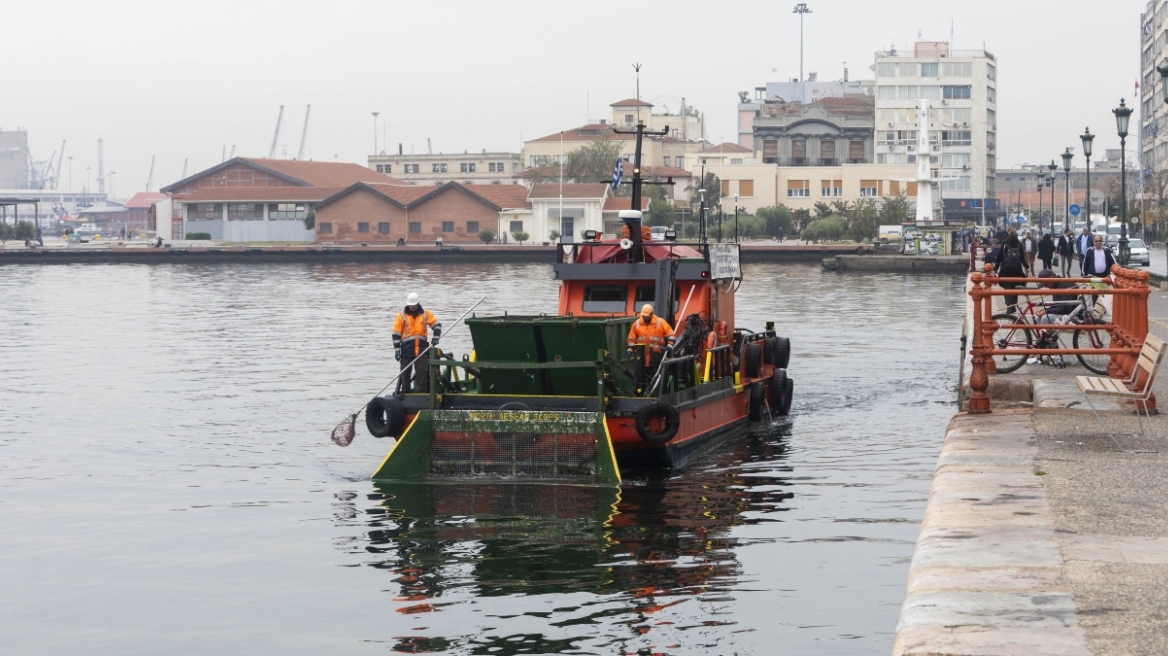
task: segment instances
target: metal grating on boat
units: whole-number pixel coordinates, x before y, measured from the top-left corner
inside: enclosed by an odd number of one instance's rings
[[[435,410],[432,417],[432,440],[429,474],[442,476],[489,475],[546,478],[596,477],[599,473],[597,464],[598,444],[601,417],[598,413],[546,411],[455,411]]]

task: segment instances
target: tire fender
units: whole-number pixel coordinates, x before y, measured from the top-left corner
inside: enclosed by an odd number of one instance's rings
[[[769,401],[771,412],[780,416],[784,414],[782,410],[784,406],[786,390],[787,373],[785,369],[776,369],[769,382]]]
[[[763,406],[765,402],[765,385],[760,381],[751,384],[748,388],[748,419],[752,422],[756,423],[761,421],[763,416]]]
[[[657,445],[664,445],[674,438],[678,431],[680,423],[679,412],[672,406],[664,402],[656,401],[644,406],[638,410],[635,416],[635,425],[638,435],[647,442]],[[654,432],[651,422],[656,420],[664,421],[664,425],[659,432]]]
[[[375,397],[366,408],[366,428],[374,438],[393,437],[399,437],[404,429],[405,421],[405,410],[401,400],[396,397]]]
[[[744,354],[744,374],[746,378],[757,378],[760,374],[761,370],[762,352],[762,342],[757,341],[746,344],[743,350]]]
[[[776,368],[785,369],[788,367],[790,356],[790,339],[786,337],[776,337],[775,348],[775,359],[774,364]]]

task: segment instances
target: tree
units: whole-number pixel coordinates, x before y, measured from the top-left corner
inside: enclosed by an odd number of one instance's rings
[[[644,190],[644,195],[651,200],[644,224],[651,226],[663,226],[672,227],[676,219],[676,211],[669,199],[663,185],[645,185]]]
[[[593,183],[611,180],[616,159],[621,149],[621,144],[610,141],[611,132],[607,131],[589,144],[564,155],[563,176],[564,182]],[[526,175],[531,182],[538,183],[559,181],[560,175],[560,166],[555,163],[528,170]]]
[[[826,241],[838,241],[843,235],[848,228],[847,221],[842,217],[834,215],[815,221],[801,231],[801,238],[815,242]]]
[[[879,214],[881,224],[890,225],[897,225],[909,222],[913,217],[910,209],[910,205],[907,200],[906,193],[903,191],[896,196],[892,197],[885,196]]]
[[[0,220],[0,243],[3,243],[14,238],[14,228],[4,220]]]
[[[765,234],[772,236],[777,235],[780,228],[786,233],[790,233],[792,222],[792,213],[785,205],[779,205],[760,208],[756,215],[763,220],[765,224]]]
[[[792,212],[792,218],[794,222],[803,227],[806,227],[811,221],[810,211],[806,209],[797,209]]]
[[[856,207],[845,200],[837,200],[831,202],[832,209],[832,213],[844,217],[845,219],[849,217]]]
[[[858,200],[851,212],[851,216],[847,223],[847,237],[857,242],[871,240],[877,236],[881,214],[874,200],[870,199]]]
[[[309,208],[303,221],[305,226],[307,230],[313,230],[315,226],[315,213],[313,208]]]
[[[512,231],[511,235],[514,240],[521,244],[529,239],[529,234],[524,231]]]
[[[478,235],[480,240],[485,244],[489,244],[495,239],[496,235],[492,230],[488,229],[484,229]]]
[[[549,231],[549,240],[554,242],[559,240],[561,233],[557,230],[554,229]]]
[[[32,222],[26,221],[19,221],[16,225],[14,231],[14,239],[21,241],[36,240],[36,230]]]
[[[814,202],[813,211],[817,219],[825,217],[834,213],[831,207],[828,203],[821,201]]]
[[[705,173],[705,177],[700,179],[697,188],[693,189],[693,193],[691,196],[691,204],[695,204],[699,202],[700,198],[699,189],[706,189],[705,197],[707,212],[707,216],[718,206],[721,200],[721,181],[713,172]]]

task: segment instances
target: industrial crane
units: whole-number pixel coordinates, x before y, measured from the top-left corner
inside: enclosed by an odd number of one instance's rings
[[[270,159],[274,158],[276,151],[278,140],[284,109],[284,105],[279,106],[279,112],[276,126],[268,157]]]
[[[155,155],[152,155],[152,157],[148,179],[146,182],[145,191],[150,192],[153,183],[153,179],[155,162]]]
[[[51,189],[53,190],[57,190],[59,181],[61,174],[66,142],[67,141],[63,139],[61,148],[53,178]]]
[[[311,108],[310,104],[306,106],[306,111],[301,140],[297,157],[298,160],[304,160],[304,155],[309,119]]]

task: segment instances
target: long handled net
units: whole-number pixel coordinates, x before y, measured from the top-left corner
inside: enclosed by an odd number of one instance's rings
[[[369,405],[368,401],[355,412],[347,416],[335,426],[330,435],[330,439],[339,446],[346,447],[351,444],[355,436],[355,425],[359,414]],[[475,309],[487,296],[483,296],[465,311],[451,326],[446,332],[448,334],[456,328],[471,311]],[[380,396],[396,382],[406,370],[402,370],[395,376],[374,397]],[[428,352],[434,346],[430,344],[420,353],[418,357]]]

